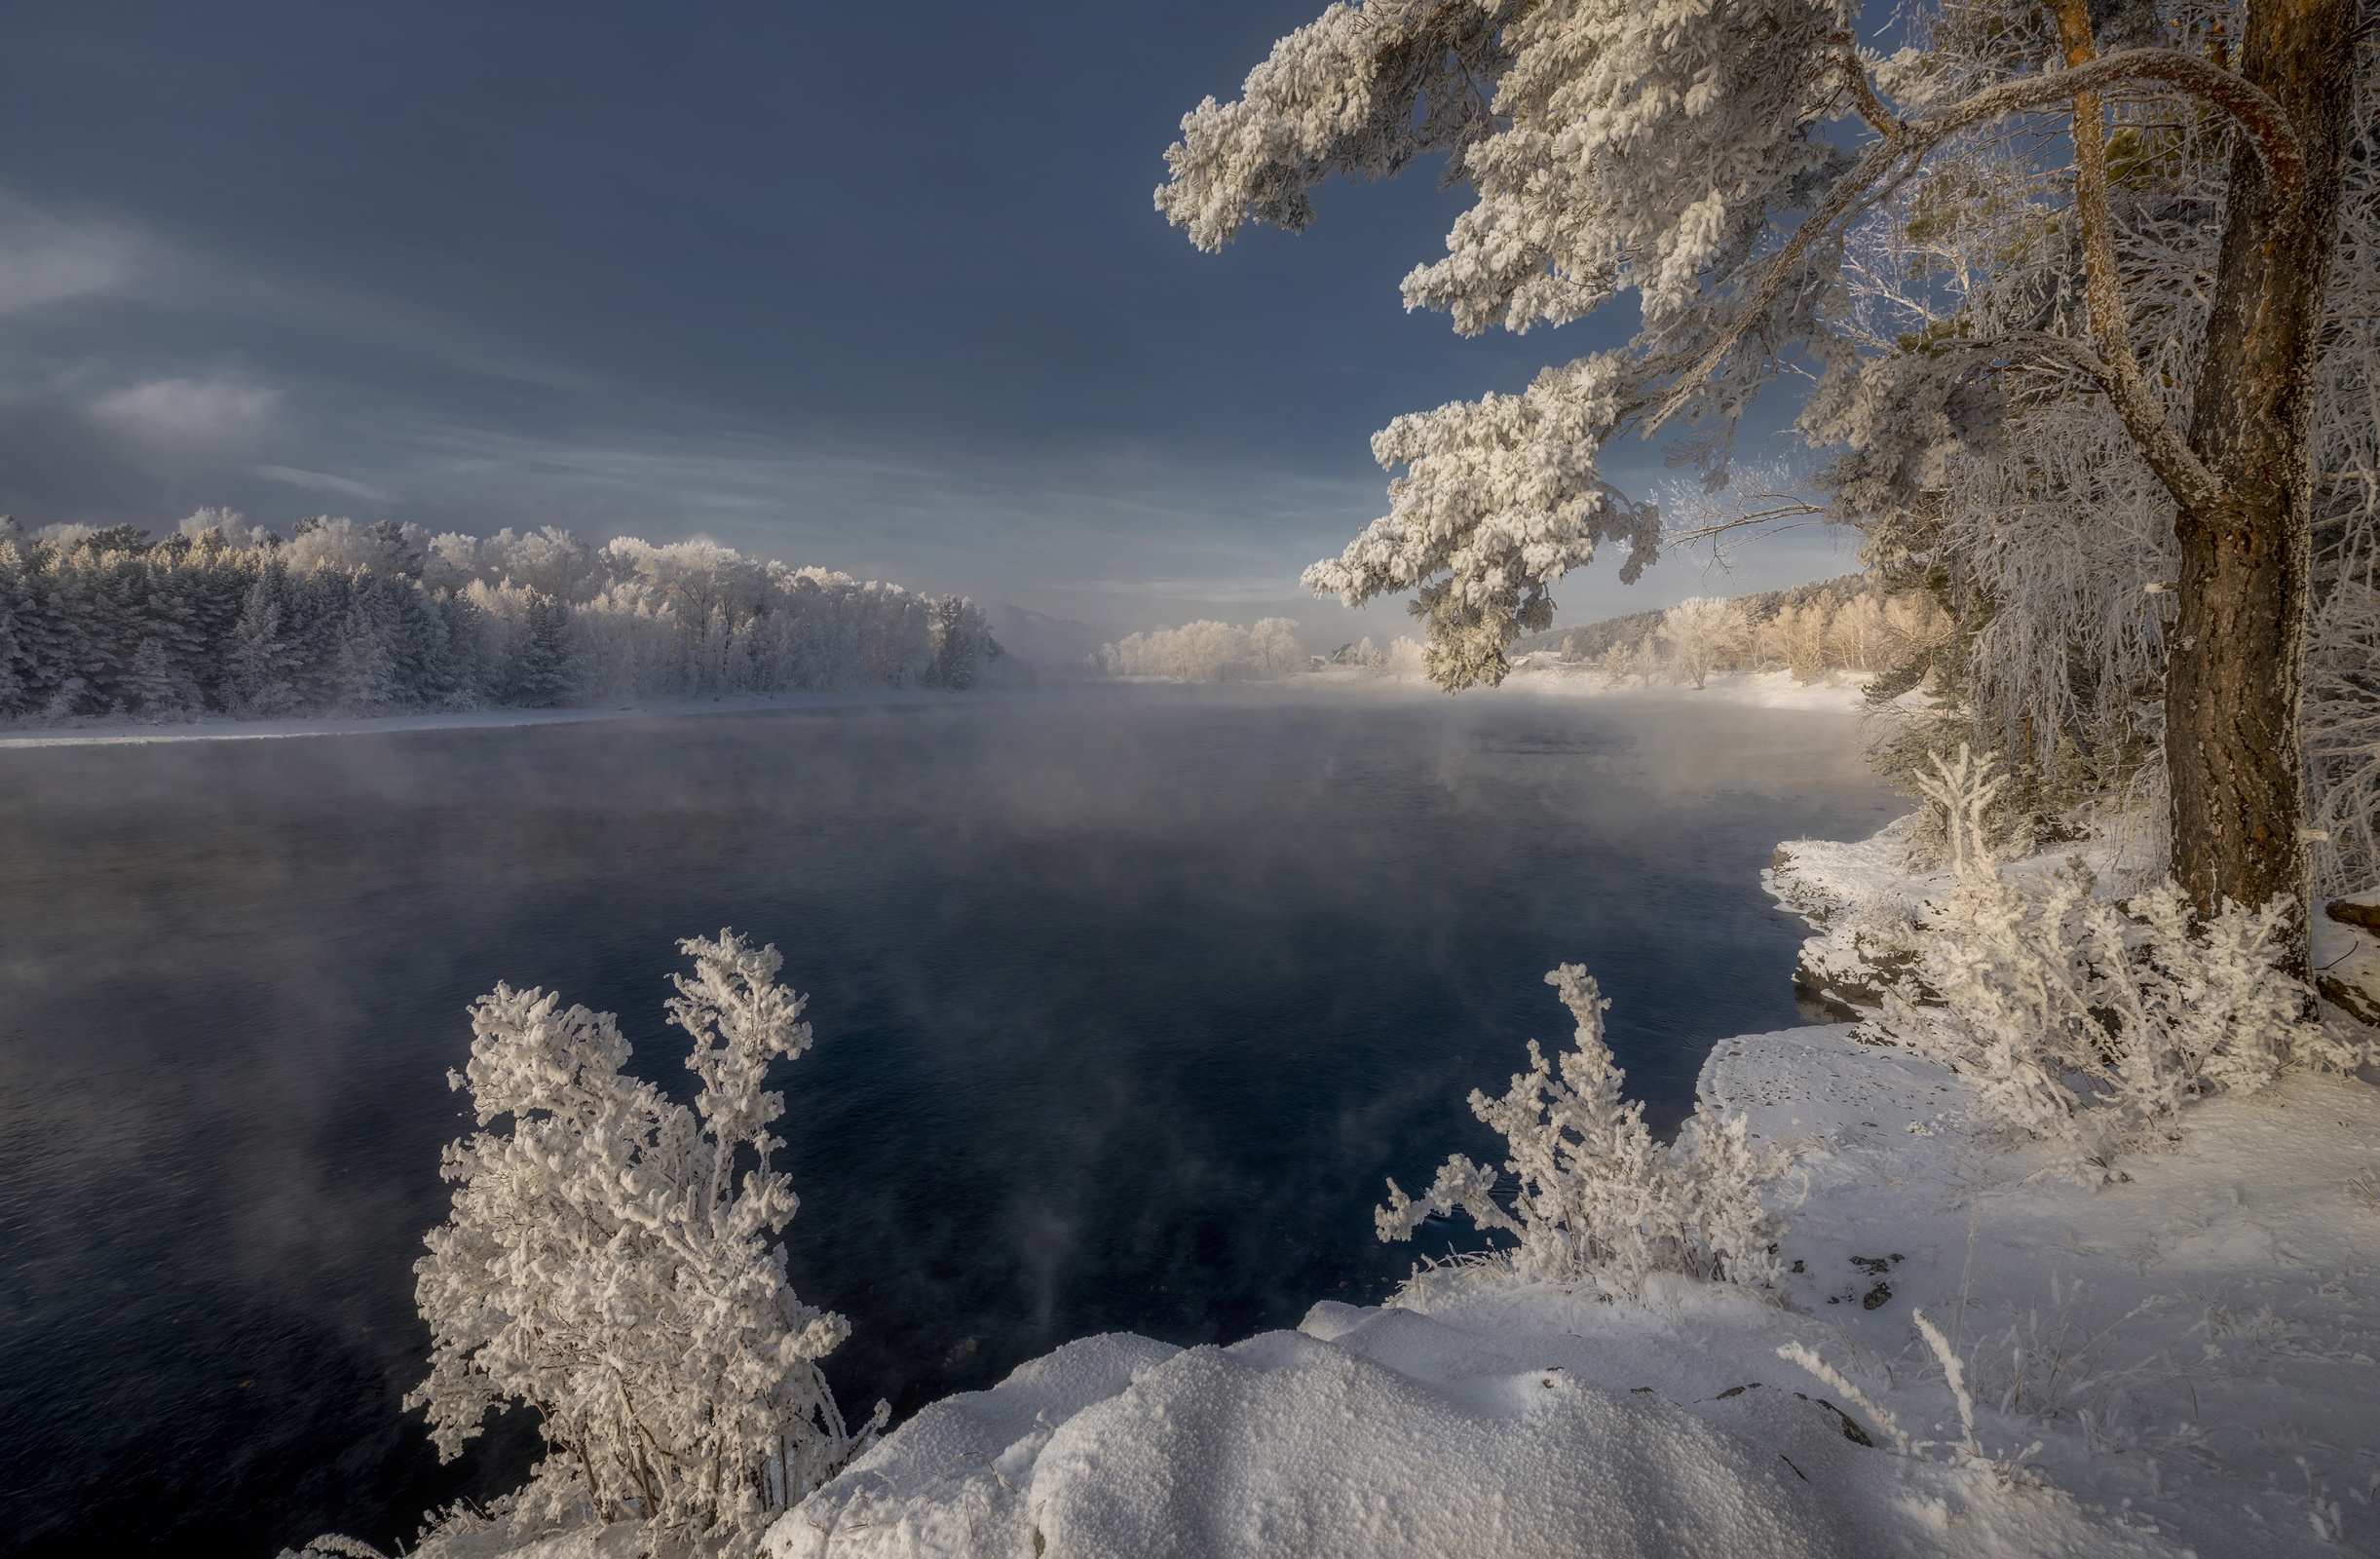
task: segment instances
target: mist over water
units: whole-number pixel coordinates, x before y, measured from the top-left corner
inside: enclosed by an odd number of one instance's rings
[[[398,1400],[426,1369],[409,1267],[447,1204],[438,1149],[472,1125],[444,1074],[468,1058],[467,1004],[501,979],[620,1014],[639,1073],[689,1098],[683,1036],[661,1022],[676,938],[728,926],[780,947],[819,1047],[778,1071],[800,1211],[785,1233],[795,1289],[855,1323],[827,1373],[854,1417],[884,1395],[901,1416],[1075,1337],[1123,1328],[1189,1345],[1294,1324],[1316,1298],[1375,1302],[1417,1254],[1372,1237],[1384,1174],[1414,1189],[1454,1150],[1492,1159],[1497,1144],[1462,1104],[1569,1029],[1542,972],[1578,960],[1601,979],[1629,1089],[1673,1123],[1712,1040],[1797,1022],[1789,976],[1800,930],[1767,905],[1756,876],[1781,838],[1865,834],[1899,809],[1861,767],[1850,717],[1690,704],[1131,687],[943,706],[776,712],[634,724],[19,751],[0,763],[0,1491],[8,1550],[263,1554],[333,1529],[389,1546],[434,1502],[514,1486],[539,1447],[517,1414],[444,1470]]]

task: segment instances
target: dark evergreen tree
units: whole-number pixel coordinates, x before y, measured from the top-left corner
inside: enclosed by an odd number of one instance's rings
[[[542,592],[530,591],[518,638],[517,660],[511,680],[516,702],[530,707],[548,706],[560,703],[571,690],[571,659],[568,639],[571,610],[568,604]]]

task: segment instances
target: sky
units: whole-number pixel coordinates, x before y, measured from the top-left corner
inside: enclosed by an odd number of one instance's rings
[[[1405,628],[1398,602],[1358,614],[1301,595],[1296,577],[1386,509],[1369,436],[1396,414],[1526,385],[1539,368],[1626,339],[1635,310],[1528,336],[1456,337],[1443,316],[1403,312],[1399,279],[1434,256],[1462,202],[1424,168],[1390,185],[1326,188],[1306,235],[1253,228],[1219,255],[1200,254],[1152,209],[1181,116],[1207,94],[1228,98],[1277,36],[1313,19],[1315,0],[865,7],[796,4],[150,4],[18,0],[0,72],[0,508],[26,524],[130,522],[161,530],[206,504],[280,528],[318,513],[472,532],[558,523],[591,539],[706,537],[751,552],[1121,628],[1287,610],[1319,637]],[[1855,539],[1808,529],[1743,548],[1723,573],[1676,555],[1628,589],[1607,557],[1556,590],[1562,624],[1852,570]],[[1640,494],[1669,478],[1656,445],[1630,442],[1606,456],[1606,475]],[[1791,423],[1788,399],[1757,414],[1761,434]]]

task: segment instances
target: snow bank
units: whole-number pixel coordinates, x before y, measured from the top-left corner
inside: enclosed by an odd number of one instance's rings
[[[1232,1347],[1174,1350],[1141,1338],[1107,1337],[1071,1345],[994,1388],[932,1407],[771,1530],[766,1550],[774,1555],[1072,1555],[1141,1559],[1163,1555],[1441,1556],[1832,1555],[1863,1551],[1811,1483],[1759,1439],[1725,1430],[1657,1396],[1589,1384],[1531,1340],[1467,1332],[1407,1311],[1363,1311],[1324,1304],[1299,1332],[1268,1332]],[[1107,1395],[1053,1416],[1047,1405],[1105,1380]],[[1813,1438],[1841,1435],[1821,1422]],[[1824,1446],[1804,1458],[1823,1468]]]
[[[2344,924],[2326,909],[2312,919],[2311,955],[2322,996],[2360,1021],[2380,1027],[2380,936],[2366,926]],[[2368,892],[2332,902],[2380,910],[2380,892]]]

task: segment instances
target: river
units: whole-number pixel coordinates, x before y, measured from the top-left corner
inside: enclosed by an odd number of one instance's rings
[[[446,1205],[437,1152],[470,1124],[444,1075],[468,1056],[467,1003],[501,979],[620,1013],[639,1072],[685,1098],[682,1038],[661,1023],[675,938],[730,927],[779,946],[819,1043],[781,1070],[799,1214],[786,1232],[795,1289],[855,1323],[827,1371],[850,1413],[982,1387],[1065,1339],[1122,1328],[1188,1345],[1294,1324],[1316,1298],[1376,1301],[1417,1255],[1371,1235],[1385,1174],[1415,1189],[1448,1152],[1495,1153],[1462,1099],[1520,1068],[1526,1039],[1568,1039],[1545,970],[1583,961],[1612,998],[1611,1042],[1653,1121],[1675,1122],[1713,1040],[1798,1022],[1788,975],[1801,930],[1765,901],[1756,877],[1779,839],[1865,835],[1899,809],[1860,766],[1852,717],[1667,701],[1129,687],[931,706],[806,710],[538,728],[21,750],[0,762],[0,1478],[8,1551],[267,1555],[328,1529],[392,1545],[431,1503],[516,1485],[537,1444],[517,1414],[445,1469],[397,1401],[425,1370],[409,1267]]]

